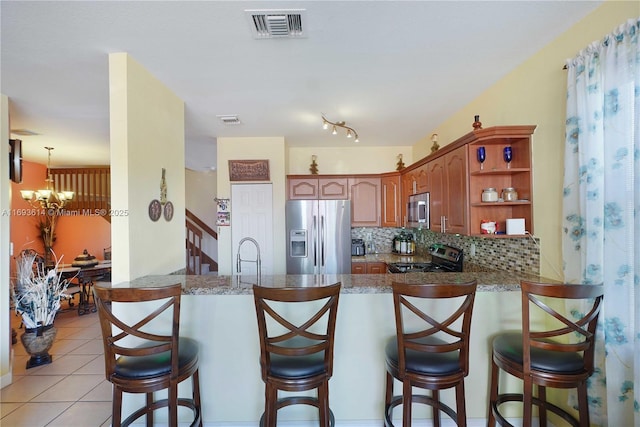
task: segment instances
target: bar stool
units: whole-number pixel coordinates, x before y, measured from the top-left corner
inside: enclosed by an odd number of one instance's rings
[[[521,281],[522,307],[522,332],[509,332],[501,333],[493,339],[493,352],[491,374],[490,399],[488,411],[488,425],[512,426],[499,412],[499,406],[506,402],[518,401],[523,402],[523,426],[530,427],[532,420],[532,405],[538,406],[540,426],[547,426],[547,411],[553,412],[573,426],[589,426],[589,417],[586,380],[593,374],[594,364],[595,332],[603,297],[604,287],[600,285],[550,284]],[[547,401],[546,396],[546,387],[561,388],[578,388],[579,420],[563,409]],[[564,305],[561,299],[586,300],[590,306],[577,318],[570,318],[550,307],[550,302],[559,302]],[[523,380],[523,393],[500,394],[498,390],[499,374],[500,369]],[[545,317],[536,323],[541,330],[532,331],[531,326],[531,312],[540,313]],[[533,396],[533,384],[537,385],[538,397]]]
[[[253,292],[257,317],[261,353],[260,360],[262,378],[265,383],[265,410],[260,419],[260,425],[272,427],[276,425],[278,410],[289,405],[298,404],[310,405],[319,408],[319,426],[334,426],[335,420],[329,406],[329,392],[328,383],[333,371],[333,353],[336,318],[341,282],[329,286],[298,288],[271,288],[254,285]],[[298,392],[317,389],[317,397],[307,396],[292,396],[278,399],[278,391]]]
[[[433,408],[433,426],[440,426],[440,411],[446,412],[459,426],[466,426],[464,379],[469,373],[469,343],[471,320],[477,284],[475,280],[467,283],[443,284],[411,284],[392,282],[393,297],[396,323],[396,336],[390,338],[385,348],[386,362],[385,427],[393,426],[392,419],[393,409],[401,404],[403,409],[403,427],[411,426],[412,402],[427,404]],[[439,390],[455,387],[457,412],[439,400]],[[403,395],[393,396],[394,377],[403,383]],[[413,387],[431,390],[431,396],[423,395],[412,395]],[[434,300],[433,310],[425,311],[420,308],[427,298]],[[451,299],[454,304],[450,309],[443,299]],[[447,313],[436,315],[436,309]]]
[[[93,289],[103,336],[106,378],[113,384],[112,426],[117,427],[129,425],[142,416],[146,415],[147,426],[152,426],[154,411],[160,408],[168,407],[168,424],[173,427],[178,425],[178,406],[184,406],[192,410],[194,415],[191,426],[202,426],[199,383],[198,358],[198,343],[190,338],[179,338],[181,288],[180,284],[165,287],[151,288],[112,288],[107,284],[97,283]],[[146,404],[121,422],[122,393],[146,393]],[[192,377],[192,395],[190,399],[178,397],[178,383]],[[158,301],[154,311],[147,315],[140,302]],[[121,304],[122,312],[127,314],[126,319],[116,316],[112,310],[112,303]],[[168,399],[155,400],[153,392],[168,388]],[[168,318],[172,322],[167,326]]]

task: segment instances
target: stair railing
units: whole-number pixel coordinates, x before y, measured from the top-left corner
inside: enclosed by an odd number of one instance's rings
[[[185,209],[187,238],[186,241],[186,274],[202,274],[202,265],[205,263],[210,265],[210,271],[218,271],[218,266],[217,262],[208,256],[202,249],[202,240],[204,235],[208,235],[217,241],[217,232],[205,223],[190,211]]]
[[[52,176],[54,187],[58,191],[74,191],[74,196],[73,200],[65,205],[65,209],[78,211],[78,214],[97,216],[103,216],[106,220],[110,221],[110,215],[111,203],[110,198],[111,192],[110,183],[110,167],[106,166],[99,166],[97,167],[67,168],[57,168],[49,170]]]
[[[202,271],[202,238],[203,234],[201,230],[188,220],[186,220],[187,239],[186,240],[186,275],[200,275]]]

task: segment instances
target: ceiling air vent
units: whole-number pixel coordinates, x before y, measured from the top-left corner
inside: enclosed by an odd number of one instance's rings
[[[296,9],[294,10],[244,10],[249,20],[252,32],[254,38],[260,39],[273,38],[301,38],[306,36],[303,30],[303,21],[305,17],[306,9]]]
[[[216,116],[223,124],[228,125],[234,125],[241,124],[241,122],[237,115],[218,115]]]

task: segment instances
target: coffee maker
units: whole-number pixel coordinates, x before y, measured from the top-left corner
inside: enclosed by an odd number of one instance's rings
[[[351,254],[353,256],[364,256],[366,253],[365,248],[365,244],[363,239],[352,239]]]

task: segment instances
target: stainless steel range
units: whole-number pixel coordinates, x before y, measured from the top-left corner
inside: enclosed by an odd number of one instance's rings
[[[425,272],[463,272],[463,250],[458,248],[443,244],[434,244],[428,249],[432,259],[430,263],[403,263],[401,262],[388,264],[388,273],[394,273]]]

